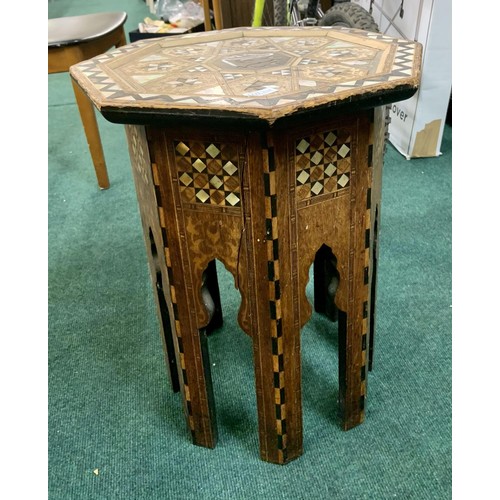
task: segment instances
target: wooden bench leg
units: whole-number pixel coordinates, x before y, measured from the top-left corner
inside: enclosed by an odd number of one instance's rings
[[[93,104],[76,83],[72,80],[74,92],[80,115],[86,136],[88,145],[94,166],[98,184],[101,189],[108,189],[110,185],[106,166],[98,127]]]

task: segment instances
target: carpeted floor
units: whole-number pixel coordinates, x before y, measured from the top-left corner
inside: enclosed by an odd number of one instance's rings
[[[260,462],[250,339],[239,328],[235,319],[240,300],[226,271],[220,271],[226,325],[209,340],[220,440],[214,451],[191,445],[179,396],[171,392],[164,362],[123,127],[99,120],[111,183],[109,191],[99,191],[67,74],[49,75],[49,156],[48,161],[49,241],[49,499],[348,499],[451,499],[451,128],[446,128],[440,157],[407,161],[389,145],[385,160],[379,277],[375,368],[370,377],[365,424],[348,432],[342,431],[336,416],[337,380],[336,327],[315,314],[303,330],[304,455],[284,467]],[[100,1],[53,0],[48,3],[49,17],[113,10],[128,11],[127,32],[150,13],[142,0]]]

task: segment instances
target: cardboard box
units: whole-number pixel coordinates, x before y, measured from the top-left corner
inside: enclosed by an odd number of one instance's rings
[[[407,159],[419,157],[431,157],[441,155],[440,148],[451,94],[452,78],[451,56],[452,38],[451,34],[452,18],[451,12],[452,8],[451,0],[415,0],[411,1],[393,0],[353,0],[371,13],[381,32],[390,36],[418,41],[423,44],[423,60],[421,85],[419,91],[410,99],[393,104],[391,108],[390,141]]]

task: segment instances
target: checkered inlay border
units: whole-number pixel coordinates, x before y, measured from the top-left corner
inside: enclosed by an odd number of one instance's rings
[[[275,399],[275,412],[277,436],[278,458],[281,463],[285,462],[287,458],[286,398],[285,393],[284,349],[282,323],[281,296],[279,268],[279,242],[278,235],[277,212],[276,177],[273,148],[268,148],[267,153],[268,160],[265,164],[264,169],[265,203],[266,229],[266,238],[268,266],[269,301],[271,324],[271,333],[273,368],[273,383]]]
[[[194,141],[174,141],[175,160],[177,169],[178,183],[182,202],[188,204],[198,204],[222,207],[241,208],[241,189],[238,148],[236,144],[224,144],[213,142]]]
[[[145,150],[144,150],[142,138],[139,135],[137,127],[133,126],[128,126],[129,136],[129,140],[130,146],[132,150],[133,158],[136,160],[132,162],[132,165],[135,169],[139,175],[142,181],[145,185],[149,185],[148,175],[145,170],[150,166],[149,156]]]
[[[369,290],[370,270],[371,234],[371,224],[372,192],[370,187],[366,195],[365,232],[365,251],[364,274],[364,295],[366,298],[362,305],[363,309],[363,315],[362,326],[363,330],[362,337],[362,348],[361,371],[360,375],[361,385],[360,408],[362,418],[364,418],[365,401],[367,390],[368,340],[370,320],[369,315]],[[369,175],[373,177],[373,159],[374,117],[372,113],[372,120],[370,124],[370,131],[369,135],[370,141],[368,147],[368,157],[367,162],[369,170]]]
[[[351,136],[349,130],[339,129],[314,134],[295,140],[296,191],[296,198],[298,203],[322,195],[336,193],[350,186],[351,168]]]
[[[188,378],[185,364],[183,343],[178,311],[176,292],[173,275],[171,258],[166,229],[164,208],[161,201],[160,184],[157,164],[152,162],[153,181],[156,193],[156,197],[158,205],[158,212],[163,241],[165,258],[169,285],[170,295],[172,305],[175,328],[175,332],[178,343],[179,360],[181,369],[180,378],[180,384],[183,388],[189,427],[194,439],[194,430],[195,430]]]

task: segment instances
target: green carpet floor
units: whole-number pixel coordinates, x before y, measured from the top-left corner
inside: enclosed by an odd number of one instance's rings
[[[49,327],[49,446],[48,478],[50,499],[347,499],[451,499],[451,128],[446,128],[440,157],[407,161],[389,145],[385,160],[379,277],[375,366],[369,377],[366,423],[348,432],[341,431],[336,414],[337,382],[336,326],[315,314],[303,330],[304,455],[284,467],[262,462],[259,458],[256,409],[250,339],[237,327],[236,316],[240,300],[226,271],[220,277],[226,325],[209,340],[220,441],[214,451],[191,445],[179,394],[172,394],[165,368],[123,126],[99,120],[111,183],[109,191],[99,191],[67,73],[48,77]],[[49,17],[122,9],[129,13],[127,32],[150,13],[142,0],[55,0],[48,3]]]

